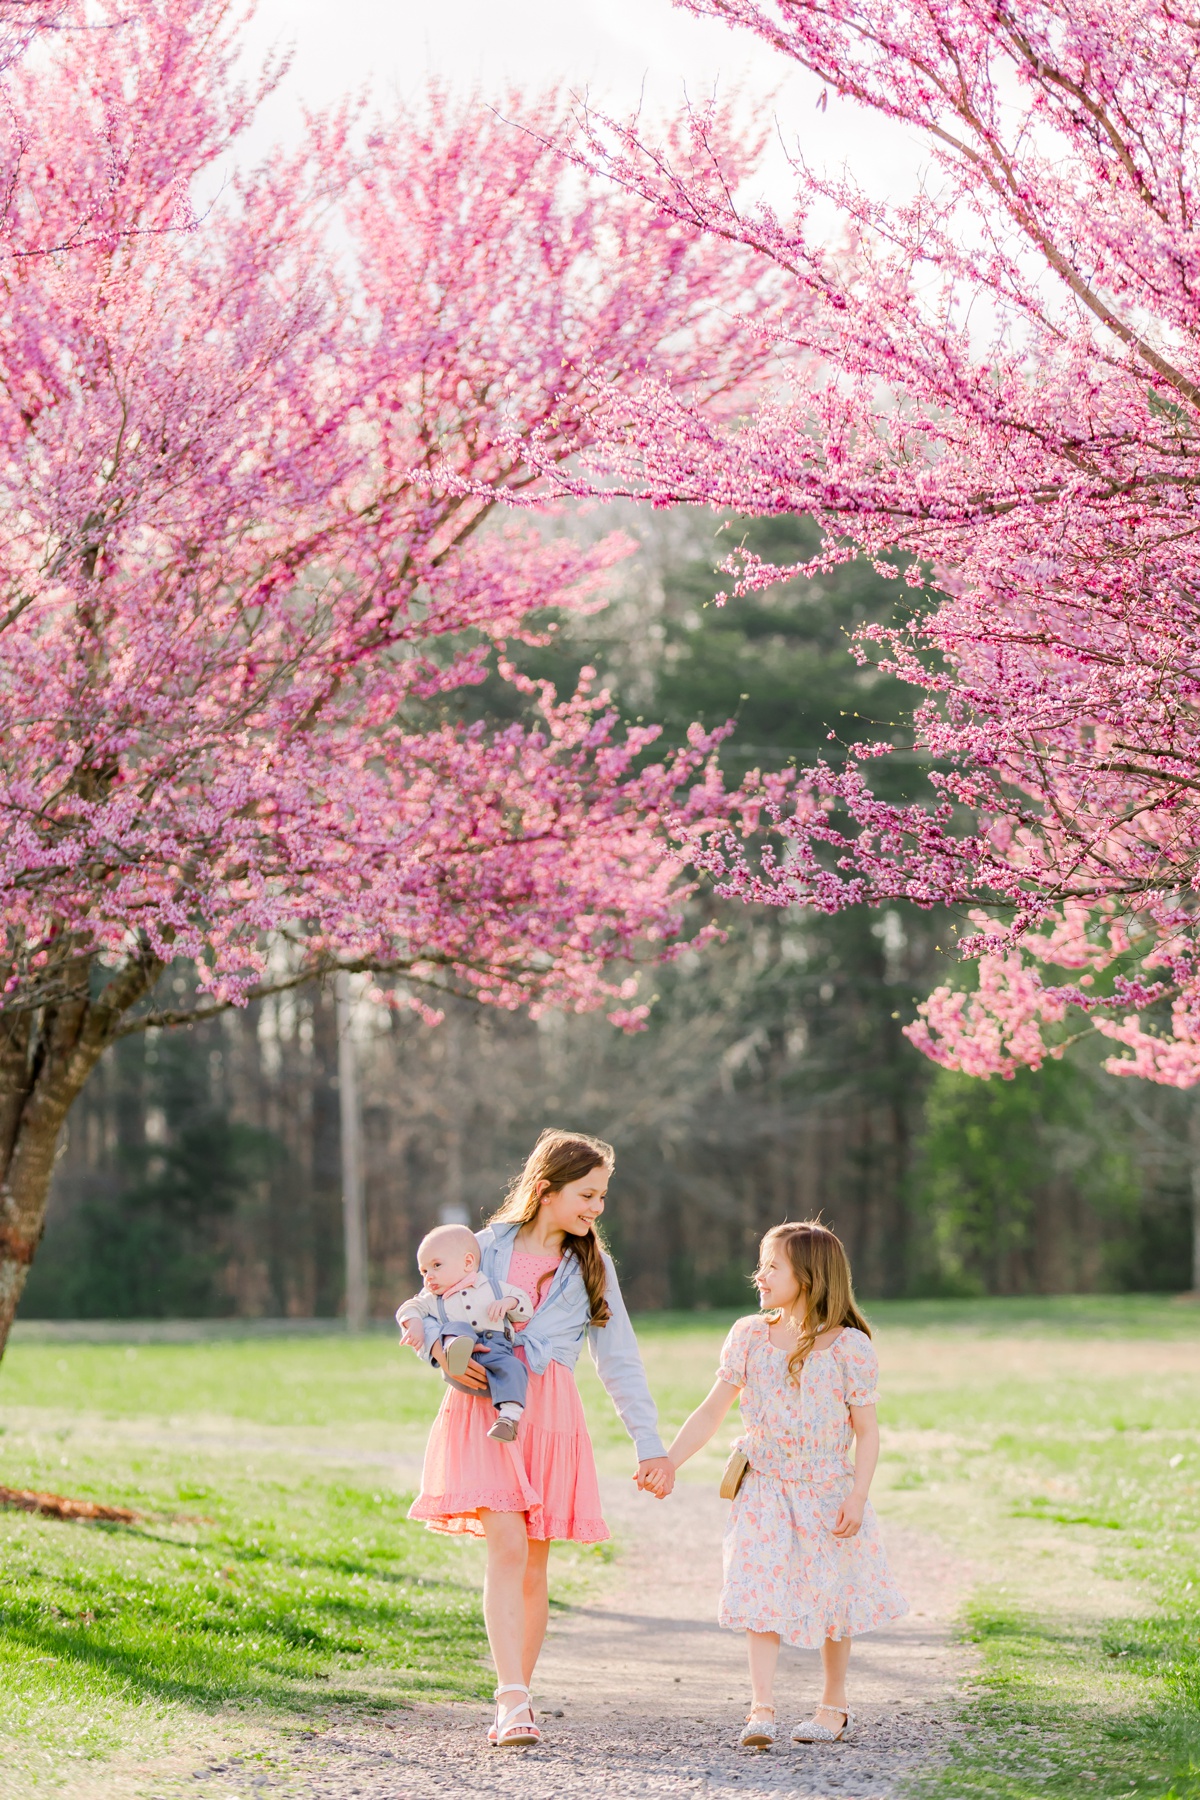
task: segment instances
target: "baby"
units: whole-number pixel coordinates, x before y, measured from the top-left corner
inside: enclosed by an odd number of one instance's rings
[[[446,1378],[459,1382],[472,1358],[482,1365],[487,1375],[489,1395],[499,1415],[487,1435],[501,1441],[515,1440],[526,1397],[529,1372],[514,1351],[510,1321],[528,1321],[534,1310],[527,1292],[508,1284],[497,1284],[481,1276],[479,1242],[465,1225],[444,1225],[430,1232],[419,1245],[418,1264],[424,1284],[420,1293],[403,1302],[395,1313],[406,1345],[424,1349],[423,1321],[429,1317],[439,1322],[438,1340],[444,1345]]]

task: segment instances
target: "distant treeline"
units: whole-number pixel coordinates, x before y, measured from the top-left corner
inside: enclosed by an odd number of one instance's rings
[[[759,1233],[779,1218],[819,1212],[845,1236],[865,1296],[1188,1288],[1191,1284],[1192,1098],[1111,1077],[1086,1052],[1010,1082],[979,1083],[931,1068],[900,1030],[949,962],[953,920],[907,907],[835,917],[747,907],[697,894],[696,922],[719,921],[725,941],[645,976],[649,1029],[627,1038],[596,1016],[529,1019],[455,1004],[435,1030],[410,1013],[358,1008],[373,1310],[385,1315],[413,1285],[416,1242],[443,1210],[484,1218],[543,1123],[574,1125],[612,1139],[619,1153],[606,1225],[632,1304],[645,1309],[750,1303],[747,1277]],[[296,992],[182,1032],[123,1039],[75,1106],[60,1158],[47,1233],[26,1288],[25,1316],[335,1315],[342,1300],[337,1018],[332,992]],[[648,527],[623,592],[604,614],[564,622],[548,648],[524,652],[527,669],[568,689],[583,662],[596,663],[627,716],[662,720],[670,742],[693,720],[739,722],[724,758],[731,776],[838,751],[827,739],[890,736],[903,747],[906,690],[848,654],[847,633],[912,601],[912,590],[861,565],[715,607],[714,559],[735,540],[705,517],[669,516]],[[753,549],[785,563],[812,548],[795,521],[767,521],[745,529]],[[476,717],[498,716],[505,689],[489,682],[465,696]],[[918,771],[901,757],[890,777],[896,798]]]

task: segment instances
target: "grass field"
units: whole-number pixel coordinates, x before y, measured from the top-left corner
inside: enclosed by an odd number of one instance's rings
[[[1130,1299],[1103,1309],[1057,1304],[1037,1318],[986,1307],[974,1326],[968,1313],[957,1331],[886,1329],[888,1451],[880,1489],[883,1511],[935,1531],[974,1568],[963,1625],[978,1648],[978,1671],[966,1704],[967,1733],[956,1765],[928,1785],[943,1800],[1033,1800],[1090,1793],[1198,1800],[1200,1780],[1200,1312],[1187,1305]]]
[[[13,1512],[0,1514],[0,1792],[23,1794],[72,1783],[72,1765],[111,1759],[152,1768],[175,1746],[202,1758],[220,1742],[212,1724],[223,1714],[299,1730],[337,1708],[389,1707],[399,1699],[484,1693],[476,1560],[468,1547],[433,1539],[404,1520],[409,1465],[438,1397],[434,1383],[403,1363],[388,1340],[331,1338],[164,1345],[13,1342],[0,1377],[0,1481],[121,1502],[144,1515],[133,1527],[66,1525]]]
[[[475,1697],[489,1688],[477,1598],[482,1559],[474,1546],[430,1538],[403,1519],[439,1384],[384,1336],[222,1334],[161,1343],[148,1330],[83,1334],[33,1327],[17,1333],[0,1373],[0,1482],[122,1502],[144,1515],[137,1526],[78,1526],[0,1512],[0,1793],[97,1795],[164,1791],[168,1772],[202,1766],[231,1746],[268,1764],[285,1755],[289,1736],[333,1717],[416,1698]],[[1085,1793],[1200,1800],[1200,1308],[1125,1297],[1041,1302],[894,1303],[873,1308],[885,1374],[885,1452],[877,1489],[883,1516],[936,1534],[968,1574],[963,1628],[976,1647],[962,1747],[953,1768],[929,1777],[930,1800],[1048,1800]],[[726,1319],[706,1315],[641,1321],[646,1361],[668,1427],[707,1389]],[[580,1375],[603,1467],[627,1469],[630,1449],[586,1361]],[[604,1576],[603,1557],[584,1552],[557,1557],[559,1597]],[[721,1453],[715,1446],[688,1474],[709,1480]]]

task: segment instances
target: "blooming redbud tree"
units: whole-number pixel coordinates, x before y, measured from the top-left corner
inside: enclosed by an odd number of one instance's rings
[[[1110,1069],[1184,1087],[1200,1080],[1200,973],[1195,872],[1200,848],[1200,141],[1196,83],[1200,22],[1169,0],[679,0],[685,9],[754,33],[826,84],[795,165],[797,208],[788,216],[743,200],[709,141],[708,115],[694,111],[685,155],[631,127],[592,117],[591,158],[681,228],[768,259],[791,287],[774,339],[793,360],[786,390],[732,426],[717,429],[676,390],[649,383],[635,427],[615,410],[602,467],[607,484],[632,494],[753,513],[811,512],[826,529],[824,561],[864,554],[926,595],[859,651],[887,659],[917,688],[916,743],[931,759],[933,789],[924,805],[884,805],[870,779],[894,737],[807,769],[778,819],[783,853],[756,865],[719,833],[700,858],[746,898],[827,908],[897,900],[954,906],[977,921],[963,947],[977,961],[973,991],[938,990],[909,1034],[937,1061],[983,1076],[1037,1064],[1082,1023],[1115,1043]],[[924,135],[931,161],[920,189],[901,201],[813,169],[829,92]],[[781,571],[736,558],[731,571],[744,589],[775,580]],[[830,209],[844,222],[831,242]]]
[[[9,76],[23,151],[11,202],[20,224],[63,252],[0,262],[0,1349],[40,1236],[55,1147],[67,1110],[107,1045],[128,1031],[173,1025],[336,970],[367,971],[418,994],[440,988],[503,1006],[609,1007],[619,1023],[636,1024],[627,959],[680,942],[683,887],[666,822],[713,816],[724,804],[704,739],[656,764],[646,754],[653,730],[620,731],[604,694],[563,697],[522,679],[510,655],[548,608],[590,606],[623,543],[580,544],[487,519],[492,499],[463,489],[522,490],[538,478],[520,446],[533,431],[554,456],[588,440],[599,374],[606,406],[647,376],[718,418],[763,358],[732,321],[754,298],[728,254],[568,170],[544,145],[559,129],[552,104],[456,108],[435,91],[417,112],[373,124],[348,112],[316,121],[301,148],[232,175],[229,155],[262,90],[236,81],[237,22],[225,0],[152,0],[132,9],[101,1]],[[522,689],[520,722],[495,731],[466,723],[454,697],[492,668]],[[159,975],[179,957],[194,962],[198,995],[191,1011],[157,1001]]]

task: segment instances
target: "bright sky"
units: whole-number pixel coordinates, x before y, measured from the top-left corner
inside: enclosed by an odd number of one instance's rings
[[[535,89],[561,84],[617,111],[631,110],[643,95],[650,111],[675,109],[687,90],[695,96],[743,83],[762,105],[772,104],[786,141],[799,143],[809,161],[848,166],[876,193],[907,191],[927,156],[912,136],[830,96],[826,111],[817,111],[819,85],[748,35],[680,11],[667,0],[437,0],[433,6],[412,0],[260,0],[250,48],[293,45],[296,57],[284,91],[274,98],[254,134],[254,147],[296,131],[302,103],[319,107],[369,83],[380,99],[415,96],[432,73],[459,89],[498,93],[513,83]],[[782,201],[778,167],[771,178],[772,199]]]

